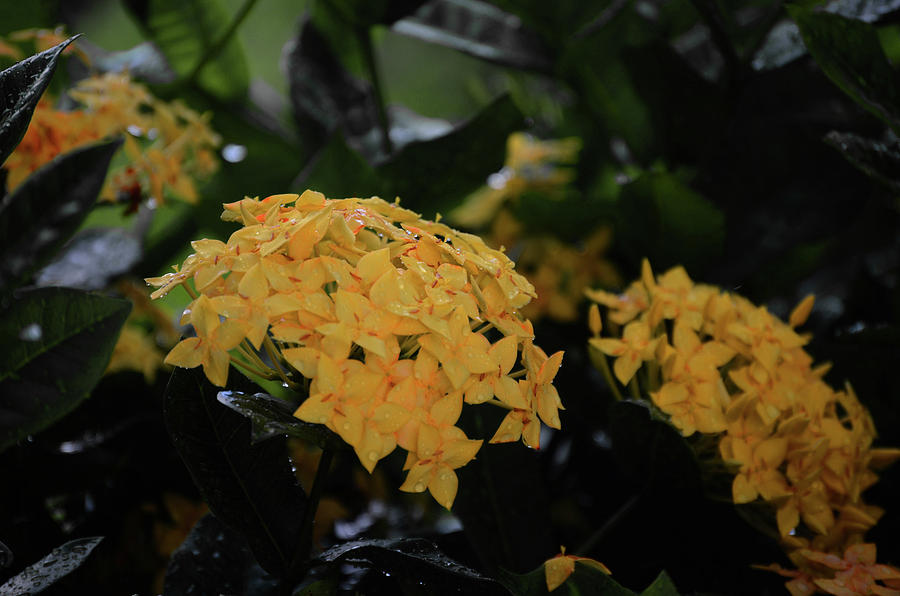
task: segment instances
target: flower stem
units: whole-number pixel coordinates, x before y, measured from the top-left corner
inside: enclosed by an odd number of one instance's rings
[[[622,401],[624,398],[612,373],[605,355],[596,348],[595,349],[593,346],[589,347],[592,362],[598,366],[614,396],[617,401]]]
[[[636,376],[631,379],[628,385],[629,390],[632,396],[636,400],[641,400],[641,394],[638,385]]]
[[[374,52],[372,41],[371,28],[367,27],[361,27],[357,29],[357,36],[363,51],[366,68],[372,83],[376,103],[378,123],[381,131],[382,143],[382,148],[386,156],[390,156],[393,151],[392,144],[390,138],[390,129],[382,91],[380,78]]]
[[[266,372],[249,363],[242,360],[232,355],[229,355],[230,361],[233,364],[264,379],[270,380],[275,378],[271,372]]]
[[[180,284],[185,290],[192,299],[195,300],[198,298],[198,294],[194,291],[186,281],[182,281]]]
[[[196,80],[202,70],[212,59],[216,57],[230,40],[248,15],[258,0],[245,0],[243,4],[235,15],[228,27],[216,41],[208,47],[205,53],[203,54],[185,80],[192,82]]]

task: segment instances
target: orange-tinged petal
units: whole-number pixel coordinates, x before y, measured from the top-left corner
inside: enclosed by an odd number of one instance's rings
[[[212,339],[219,348],[226,351],[233,349],[245,338],[247,329],[246,325],[243,321],[227,320],[215,329],[212,335]]]
[[[623,385],[627,385],[634,375],[640,368],[642,364],[642,360],[636,352],[630,352],[616,359],[613,366],[614,373],[616,377]]]
[[[558,351],[551,356],[542,364],[537,380],[537,382],[542,385],[549,384],[555,377],[561,365],[564,353],[563,351]]]
[[[482,440],[459,439],[457,440],[446,441],[442,447],[443,451],[442,462],[454,469],[463,466],[474,459],[483,442]]]
[[[815,294],[809,294],[793,309],[789,316],[789,325],[792,327],[797,327],[804,324],[809,316],[813,308],[815,300]]]
[[[594,336],[599,336],[602,329],[602,321],[599,308],[596,304],[591,304],[589,311],[589,328]]]
[[[455,392],[438,400],[431,408],[430,414],[434,421],[442,425],[454,425],[459,418],[462,408],[462,394],[459,392]]]
[[[339,392],[343,384],[343,376],[336,362],[330,357],[324,353],[321,353],[318,360],[315,380],[317,384],[318,391],[324,394],[330,394]]]
[[[575,562],[571,557],[560,555],[549,560],[544,563],[546,584],[548,591],[553,591],[565,582],[574,571]]]
[[[590,345],[594,347],[603,353],[610,356],[619,356],[623,354],[628,347],[626,343],[618,339],[604,338],[591,338],[589,341]]]
[[[430,457],[437,450],[441,443],[441,438],[438,429],[428,424],[422,424],[419,428],[416,451],[418,456],[422,459]]]
[[[515,380],[507,376],[502,376],[494,383],[494,392],[498,399],[512,408],[523,409],[529,409],[530,406],[524,395],[520,386]]]
[[[445,465],[438,465],[428,486],[428,490],[439,504],[449,510],[451,508],[458,490],[458,478],[455,472],[449,467]]]
[[[426,462],[419,460],[409,469],[405,480],[399,489],[405,492],[414,492],[418,493],[423,492],[427,489],[430,481],[430,477],[434,471],[435,465],[430,460]]]
[[[501,423],[498,429],[490,440],[489,443],[503,443],[516,441],[521,437],[524,425],[523,424],[521,411],[517,411],[513,410],[508,413]]]
[[[786,538],[796,528],[800,521],[799,512],[796,505],[793,501],[789,501],[777,509],[776,515],[777,525],[781,536]]]
[[[500,369],[500,374],[507,375],[515,364],[518,352],[517,350],[518,342],[518,338],[514,336],[508,336],[496,342],[490,349],[489,352],[495,359]]]
[[[202,347],[200,338],[192,337],[180,341],[169,353],[164,360],[165,363],[174,366],[185,368],[194,368],[198,366],[202,363],[206,350]]]
[[[751,484],[746,476],[742,474],[739,474],[734,478],[732,487],[733,501],[738,504],[748,503],[756,499],[758,495],[758,492],[755,486]]]
[[[269,291],[268,283],[266,279],[261,265],[257,263],[244,274],[238,286],[238,291],[241,296],[253,300],[261,300],[267,296]]]
[[[394,269],[390,257],[390,249],[387,247],[368,253],[361,257],[357,264],[357,270],[363,281],[367,286],[372,284],[385,273]]]
[[[208,359],[203,362],[203,369],[205,374],[212,384],[223,388],[227,384],[228,372],[230,358],[227,352],[215,349],[211,349],[208,354]]]
[[[332,417],[332,422],[333,430],[338,433],[345,442],[353,447],[357,447],[363,439],[364,421],[363,416],[357,408],[344,405],[340,407],[343,413],[339,413],[337,407]]]
[[[325,394],[315,394],[306,399],[296,410],[293,415],[297,418],[304,421],[312,423],[324,424],[328,423],[331,419],[336,401]]]
[[[376,425],[379,432],[384,433],[392,433],[398,431],[409,419],[411,415],[409,411],[401,406],[394,403],[384,403],[377,407],[372,416],[372,420]]]

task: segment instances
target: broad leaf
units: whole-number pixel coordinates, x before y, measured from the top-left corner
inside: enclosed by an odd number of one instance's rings
[[[75,231],[94,204],[105,179],[110,160],[120,145],[119,140],[83,147],[57,157],[30,176],[12,193],[0,200],[0,252],[5,256],[0,263],[0,295],[7,293],[26,280],[29,275],[49,260]]]
[[[825,142],[836,149],[853,165],[870,177],[885,185],[895,193],[900,192],[900,149],[895,145],[891,146],[886,143],[866,138],[853,133],[832,131],[826,135]]]
[[[164,53],[172,67],[180,77],[189,76],[206,53],[218,42],[229,26],[231,17],[221,0],[126,0],[125,4],[142,30]],[[227,100],[240,100],[246,95],[249,84],[249,71],[242,46],[237,38],[232,36],[221,50],[205,66],[200,72],[197,81],[201,87],[220,99]]]
[[[45,557],[36,563],[28,567],[0,587],[0,594],[9,596],[27,594],[36,594],[44,590],[79,567],[87,558],[103,538],[99,537],[72,540],[54,549]]]
[[[315,156],[290,186],[298,192],[308,189],[314,189],[332,198],[347,197],[368,197],[377,195],[390,196],[390,192],[386,192],[385,183],[363,156],[351,148],[340,133],[335,133]]]
[[[900,131],[900,87],[895,72],[885,56],[875,28],[867,23],[833,14],[816,12],[796,6],[788,6],[788,11],[799,27],[805,45],[824,73],[839,87],[857,103],[881,119],[896,131]]]
[[[165,56],[157,45],[152,42],[142,42],[129,49],[111,52],[104,49],[85,40],[80,40],[79,49],[88,55],[94,68],[103,72],[127,72],[133,77],[150,83],[159,85],[173,83],[177,76],[169,64]]]
[[[427,0],[324,0],[347,23],[356,28],[366,28],[378,25],[390,25],[413,12],[424,4]]]
[[[251,394],[239,391],[220,391],[217,397],[218,401],[251,421],[251,440],[255,444],[273,437],[285,435],[301,439],[325,449],[339,450],[347,447],[346,443],[337,435],[322,425],[308,423],[292,416],[295,408],[283,400],[264,393]]]
[[[246,594],[249,568],[255,562],[244,537],[226,525],[212,514],[208,514],[197,522],[180,547],[172,554],[167,567],[163,592],[168,596],[186,596],[190,594]]]
[[[533,568],[557,548],[552,535],[549,500],[541,474],[541,463],[538,453],[519,442],[504,444],[488,444],[486,440],[475,460],[458,470],[459,490],[452,511],[462,522],[465,533],[475,552],[490,571],[499,568],[521,571]],[[483,412],[473,409],[462,414],[460,425],[468,436],[475,438],[491,437],[503,418],[503,412]]]
[[[652,418],[649,408],[643,402],[621,401],[612,404],[609,425],[613,446],[613,455],[623,472],[646,491],[655,497],[662,498],[664,492],[679,491],[683,495],[700,495],[700,474],[696,458],[691,448],[675,428],[663,421]]]
[[[246,538],[257,560],[266,571],[277,576],[285,576],[301,541],[300,530],[307,499],[292,471],[285,439],[280,436],[252,445],[249,420],[217,402],[218,388],[211,384],[199,369],[176,368],[165,393],[164,417],[174,444],[213,513],[225,523],[239,532]],[[231,369],[228,386],[242,391],[256,392],[255,385]]]
[[[619,198],[616,231],[619,241],[635,263],[646,257],[656,270],[663,270],[680,263],[691,273],[698,273],[721,254],[725,235],[724,217],[721,211],[704,197],[683,184],[673,175],[662,173],[646,173],[623,187]]]
[[[393,26],[394,31],[431,43],[443,45],[491,62],[516,68],[547,72],[552,68],[552,62],[537,35],[525,28],[519,18],[485,2],[474,0],[438,0],[427,3],[413,14],[396,22]]]
[[[78,36],[75,36],[56,46],[23,60],[0,73],[0,166],[4,163],[25,134],[33,112],[42,94],[49,84],[55,70],[60,54]]]
[[[405,594],[458,594],[463,593],[505,596],[506,591],[501,584],[449,558],[428,540],[414,538],[410,539],[370,539],[356,540],[335,546],[319,555],[318,559],[331,564],[346,563],[370,568],[395,578]]]
[[[141,239],[133,232],[120,228],[95,228],[79,231],[56,257],[53,261],[37,273],[35,281],[38,286],[58,286],[90,290],[101,290],[109,286],[112,280],[130,270],[141,258]]]
[[[5,348],[0,354],[0,451],[19,440],[48,426],[72,410],[87,397],[105,370],[120,330],[131,308],[130,302],[63,288],[40,288],[20,292],[0,314],[0,342]]]

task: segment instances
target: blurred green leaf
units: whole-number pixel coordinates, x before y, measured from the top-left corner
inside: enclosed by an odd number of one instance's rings
[[[56,548],[44,558],[25,569],[0,587],[0,594],[9,595],[36,594],[46,589],[82,565],[82,564],[104,537],[93,537],[72,540]]]
[[[204,56],[228,29],[231,19],[221,0],[125,0],[125,4],[144,34],[162,50],[172,67],[180,77],[188,76]],[[246,95],[250,79],[249,70],[242,46],[236,37],[232,36],[218,55],[212,58],[198,75],[198,82],[201,87],[218,98],[227,101],[240,100]]]
[[[172,441],[213,513],[226,524],[240,532],[247,540],[258,562],[270,574],[281,577],[287,574],[301,540],[300,530],[307,499],[292,470],[285,437],[281,436],[255,444],[251,444],[250,421],[218,402],[217,395],[220,389],[209,382],[201,370],[176,368],[165,391],[164,416]],[[257,392],[257,386],[231,368],[227,386],[245,392]]]
[[[243,536],[225,524],[212,514],[208,513],[196,523],[184,541],[172,554],[167,566],[163,591],[168,596],[187,596],[193,594],[247,594],[247,581],[248,569],[254,561],[246,541]]]
[[[892,191],[896,193],[900,192],[900,149],[896,144],[892,146],[886,143],[863,137],[854,133],[833,131],[825,135],[825,142],[841,153],[850,163],[870,177],[885,185]]]
[[[177,76],[159,47],[154,42],[143,42],[127,50],[109,52],[83,38],[78,43],[79,48],[87,54],[91,61],[92,67],[102,72],[126,72],[133,77],[157,85],[173,83]]]
[[[641,596],[678,596],[678,592],[676,587],[669,576],[664,569],[659,575],[654,582],[641,593]]]
[[[75,288],[85,290],[102,290],[108,287],[114,279],[130,271],[141,260],[142,250],[140,237],[127,229],[107,227],[81,230],[71,239],[48,265],[40,270],[35,276],[35,285]]]
[[[413,12],[424,4],[427,0],[322,0],[332,6],[337,13],[344,19],[355,27],[365,28],[377,25],[390,25]]]
[[[421,212],[431,219],[439,212],[447,212],[468,194],[484,184],[488,176],[503,166],[507,136],[522,126],[523,117],[507,95],[495,101],[476,116],[458,126],[447,134],[427,141],[414,141],[404,146],[388,161],[373,167],[358,153],[349,147],[340,135],[335,134],[307,168],[295,181],[291,188],[298,191],[312,188],[333,197],[379,195],[388,200],[399,196],[404,207]]]
[[[896,74],[885,55],[874,27],[864,22],[829,13],[818,12],[795,6],[787,6],[788,11],[799,27],[805,45],[824,73],[849,96],[863,107],[881,119],[896,131],[900,131],[900,87]]]
[[[692,449],[676,429],[668,423],[652,418],[650,410],[646,404],[633,401],[618,401],[611,405],[609,428],[613,446],[613,455],[623,472],[648,493],[659,496],[677,491],[682,495],[700,495],[700,474],[696,458]]]
[[[420,538],[403,539],[370,539],[356,540],[337,545],[320,554],[317,559],[331,564],[348,563],[357,566],[368,567],[389,575],[399,583],[403,594],[444,595],[466,593],[490,596],[508,594],[501,584],[453,560],[440,551],[434,543]]]
[[[304,422],[292,416],[296,408],[285,401],[264,393],[251,394],[239,391],[219,391],[217,398],[219,402],[250,420],[251,424],[251,440],[254,445],[273,437],[285,435],[301,439],[325,449],[338,450],[346,449],[347,445],[340,437],[322,425]]]
[[[0,342],[5,346],[0,355],[0,451],[28,435],[40,431],[67,414],[87,397],[105,370],[120,330],[131,309],[130,302],[64,288],[40,288],[20,291],[0,314]]]
[[[623,187],[617,207],[616,226],[617,238],[633,262],[639,263],[642,258],[648,258],[655,269],[664,270],[680,263],[691,273],[696,274],[721,255],[725,233],[724,217],[720,210],[704,197],[683,184],[672,174],[648,172]]]
[[[552,69],[553,63],[538,37],[523,26],[519,18],[485,2],[474,0],[441,0],[427,3],[413,14],[393,24],[394,31],[431,43],[442,45],[500,65],[543,72],[548,72]]]
[[[110,160],[121,144],[119,140],[83,147],[57,157],[32,174],[12,193],[0,199],[0,250],[4,256],[0,264],[0,295],[10,291],[51,258],[54,254],[76,230],[94,204],[105,179]]]
[[[4,163],[24,136],[34,110],[41,96],[53,77],[60,54],[78,36],[74,36],[59,45],[27,58],[0,72],[0,166]]]

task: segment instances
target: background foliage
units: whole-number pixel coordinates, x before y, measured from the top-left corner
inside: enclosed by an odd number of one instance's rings
[[[541,138],[579,137],[583,141],[574,179],[561,199],[526,193],[511,207],[529,235],[548,234],[574,246],[600,224],[612,225],[614,241],[607,255],[626,279],[636,276],[643,256],[659,271],[683,263],[693,279],[733,289],[783,317],[808,292],[819,297],[810,324],[813,356],[835,363],[827,378],[833,386],[849,379],[876,422],[880,445],[899,446],[900,282],[900,151],[896,137],[900,123],[900,2],[656,0],[479,2],[475,0],[389,1],[184,0],[44,1],[0,5],[0,33],[60,25],[105,51],[98,60],[126,65],[158,95],[209,113],[224,143],[220,170],[202,186],[197,206],[171,203],[155,214],[127,271],[88,270],[108,291],[117,279],[158,275],[183,258],[193,237],[226,237],[232,230],[218,219],[222,202],[314,187],[329,196],[402,196],[403,205],[429,217],[448,212],[502,167],[508,134],[522,129]],[[557,385],[567,411],[539,453],[518,445],[491,446],[459,474],[462,489],[451,515],[420,498],[396,492],[402,461],[392,461],[368,478],[348,452],[337,453],[325,494],[333,523],[321,517],[309,574],[293,577],[292,556],[305,558],[308,541],[289,530],[299,528],[317,454],[281,438],[284,433],[319,445],[328,440],[269,410],[260,423],[234,399],[227,408],[208,395],[203,377],[183,369],[149,383],[135,371],[100,376],[130,307],[126,301],[83,289],[32,287],[37,274],[78,230],[135,229],[120,206],[94,206],[115,141],[68,153],[0,201],[0,338],[0,468],[6,481],[0,497],[0,539],[8,549],[0,579],[6,582],[65,542],[103,535],[76,552],[84,563],[45,591],[64,594],[90,585],[93,593],[187,593],[189,588],[263,594],[278,593],[277,578],[300,582],[309,595],[352,589],[367,593],[544,593],[543,577],[535,568],[565,545],[574,553],[604,561],[616,581],[575,573],[580,593],[693,593],[782,593],[781,579],[749,565],[786,562],[775,541],[748,524],[755,512],[710,498],[693,455],[677,433],[634,404],[615,402],[588,359],[586,316],[573,323],[539,321],[535,332],[546,351],[567,350]],[[73,80],[79,72],[53,50],[2,73],[0,147],[5,157],[18,142],[43,87]],[[888,511],[869,537],[879,546],[879,561],[900,563],[900,470],[892,468],[866,496]],[[232,453],[248,472],[210,489]],[[243,437],[235,444],[212,444],[221,426]],[[188,298],[174,291],[165,304],[174,318]],[[495,427],[497,422],[471,418],[467,428]],[[265,516],[253,519],[245,510],[265,502]],[[38,409],[28,396],[46,395]]]

